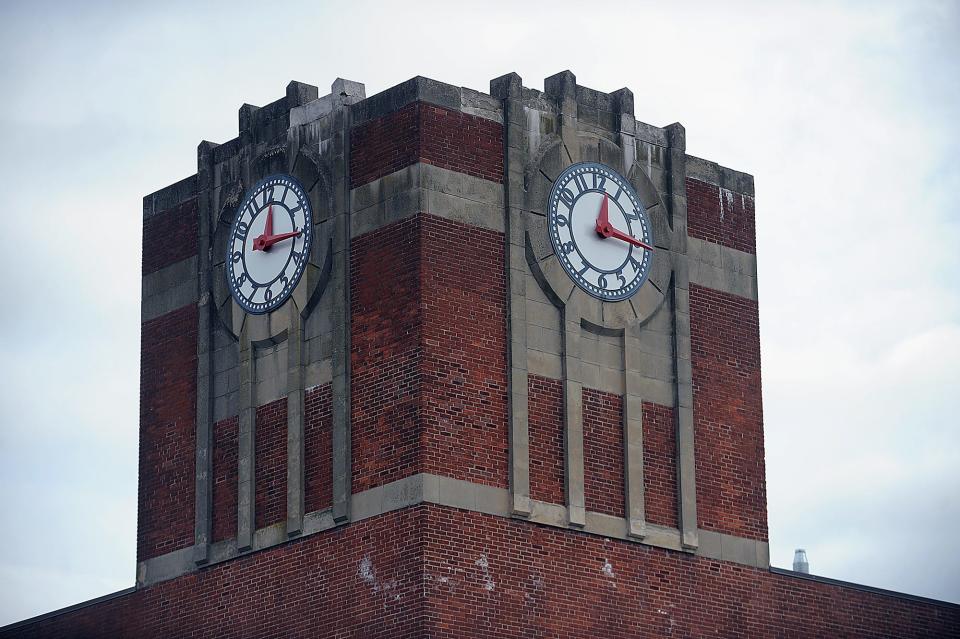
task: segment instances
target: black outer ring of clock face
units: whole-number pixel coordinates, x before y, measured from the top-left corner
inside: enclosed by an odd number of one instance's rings
[[[311,203],[300,182],[292,176],[285,174],[275,174],[262,179],[249,189],[247,195],[238,207],[228,237],[226,256],[227,274],[227,282],[236,303],[248,313],[256,315],[269,313],[285,303],[296,287],[310,258],[313,228]],[[287,188],[294,193],[298,204],[302,207],[304,219],[302,257],[292,276],[282,290],[268,302],[254,303],[241,294],[236,283],[237,278],[232,257],[233,242],[237,234],[237,229],[246,208],[253,205],[253,218],[258,217],[269,204],[279,204],[292,216],[289,209],[276,198],[276,191],[273,199],[258,205],[256,201],[263,188],[272,185]],[[259,283],[263,286],[268,286],[276,282],[286,272],[294,252],[292,248],[284,266],[272,281]],[[245,252],[241,252],[244,273],[248,272]]]
[[[650,245],[654,243],[651,224],[646,211],[628,180],[608,166],[595,162],[581,162],[567,167],[554,182],[548,201],[548,232],[555,254],[565,271],[577,286],[593,297],[605,301],[617,301],[628,299],[640,289],[648,277],[652,266],[652,252],[641,247],[631,246],[622,264],[617,268],[607,269],[591,266],[590,271],[616,278],[629,263],[635,274],[619,288],[613,290],[602,288],[582,276],[567,256],[560,230],[563,225],[558,223],[558,216],[565,212],[571,221],[577,202],[584,194],[604,192],[603,188],[597,188],[594,175],[602,176],[619,187],[632,206],[632,211],[626,212],[619,201],[612,198],[608,200],[611,213],[616,208],[620,210],[624,225],[620,230]],[[571,240],[580,259],[585,264],[590,264],[579,247],[571,233]],[[573,196],[573,205],[568,207],[561,196],[565,189]],[[582,174],[586,180],[578,186],[577,178]],[[607,238],[603,242],[620,242],[614,238]],[[574,187],[566,189],[572,182]]]

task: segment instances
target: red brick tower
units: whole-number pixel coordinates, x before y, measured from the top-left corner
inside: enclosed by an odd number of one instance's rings
[[[547,78],[543,92],[525,88],[514,73],[491,81],[490,95],[418,77],[367,99],[361,84],[338,79],[326,97],[310,86],[291,82],[285,97],[264,107],[242,106],[237,139],[199,145],[197,174],[144,198],[143,314],[138,560],[135,588],[6,628],[3,636],[551,637],[776,636],[948,636],[960,633],[958,606],[769,568],[768,557],[752,177],[686,154],[683,126],[657,128],[634,120],[633,94],[625,88],[608,95],[579,85],[570,72]],[[590,292],[561,261],[566,249],[552,236],[559,180],[581,164],[620,178],[641,204],[649,226],[648,264],[628,296]],[[293,254],[274,291],[253,288],[247,309],[236,274],[248,229]],[[265,178],[280,175],[303,187],[303,200],[288,205],[294,229],[284,239],[262,220],[274,195],[259,197]],[[305,206],[312,216],[299,228],[294,214]]]

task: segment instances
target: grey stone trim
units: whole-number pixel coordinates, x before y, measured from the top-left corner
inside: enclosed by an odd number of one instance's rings
[[[351,387],[350,379],[351,339],[350,245],[354,213],[354,203],[350,188],[350,133],[352,125],[352,111],[346,108],[341,133],[342,138],[343,158],[336,173],[342,205],[341,214],[337,216],[334,229],[332,271],[328,286],[333,301],[331,313],[332,333],[331,387],[332,451],[332,493],[333,497],[332,520],[338,524],[348,522],[351,513],[352,475]]]
[[[255,522],[255,408],[256,404],[254,399],[255,361],[254,348],[249,335],[248,323],[244,323],[239,340],[240,355],[239,362],[240,378],[238,432],[238,492],[237,545],[241,551],[252,547]]]
[[[714,162],[687,155],[685,176],[695,179],[732,191],[752,197],[755,195],[754,184],[754,177],[749,174],[724,167]]]
[[[196,195],[198,187],[198,175],[194,174],[175,183],[144,197],[143,202],[143,218],[146,219],[182,204]]]
[[[674,259],[674,267],[671,293],[675,319],[674,338],[674,364],[676,373],[675,400],[676,436],[678,459],[677,469],[679,494],[678,512],[683,550],[695,551],[699,544],[697,518],[693,405],[693,392],[690,344],[689,295],[689,270],[686,252],[687,246],[686,226],[687,214],[686,201],[685,130],[679,123],[667,126],[668,148],[667,157],[670,176],[669,183],[669,202],[675,231],[671,248]]]
[[[696,552],[697,556],[725,561],[758,568],[769,568],[769,547],[767,542],[739,537],[707,530],[700,529],[698,532],[700,544]]]
[[[579,316],[570,317],[570,305],[564,307],[563,359],[564,369],[563,383],[564,409],[565,492],[570,525],[582,527],[586,524],[585,516],[586,512],[585,501],[583,447],[583,406],[581,378],[581,361],[580,356],[581,324]]]
[[[755,255],[692,237],[687,237],[690,282],[696,284],[756,301],[758,297],[757,276],[757,263]]]
[[[410,476],[354,494],[350,522],[356,522],[420,504],[432,504],[502,517],[515,516],[511,490],[427,473]],[[567,506],[531,500],[529,521],[557,528],[581,530],[591,534],[674,550],[682,550],[680,531],[648,522],[643,540],[629,533],[626,519],[586,510],[583,527],[570,527]],[[301,532],[288,532],[283,522],[253,531],[249,548],[242,550],[234,539],[211,543],[208,565],[212,565],[336,527],[332,508],[305,514]],[[699,556],[761,568],[769,567],[767,543],[701,530],[703,545],[695,552]],[[192,560],[193,548],[186,548],[140,562],[137,568],[137,587],[141,588],[201,569]]]
[[[304,417],[305,413],[304,402],[303,332],[300,314],[291,309],[290,327],[287,340],[287,508],[286,531],[288,535],[301,532],[303,526],[305,473],[304,468]]]
[[[290,124],[291,128],[312,122],[331,113],[344,104],[352,104],[365,99],[365,87],[363,83],[337,78],[331,86],[331,93],[308,101],[298,101],[296,106],[291,103],[290,116]],[[317,89],[312,87],[315,94]]]
[[[199,298],[198,275],[199,256],[193,256],[146,275],[142,279],[141,322],[147,322],[179,308],[197,302]]]
[[[213,507],[212,466],[213,435],[212,414],[212,323],[213,303],[210,293],[211,268],[209,251],[203,249],[211,244],[211,194],[210,187],[213,181],[212,151],[216,145],[203,141],[198,147],[198,183],[199,193],[198,222],[199,274],[194,281],[204,293],[199,298],[197,345],[195,472],[195,539],[193,559],[198,565],[207,562],[212,534],[212,511]]]
[[[497,108],[499,101],[491,97],[471,89],[463,88],[436,81],[422,76],[418,76],[363,100],[354,105],[350,111],[354,126],[396,111],[413,102],[420,101],[500,122],[502,121],[502,116]]]
[[[624,438],[625,500],[625,510],[627,514],[628,534],[641,539],[646,535],[644,472],[643,415],[642,407],[643,396],[639,387],[639,376],[630,374],[640,366],[640,349],[635,326],[630,326],[624,332],[623,339],[624,375],[625,390],[622,402],[622,413]]]
[[[425,163],[416,163],[354,189],[350,192],[351,216],[351,236],[355,237],[422,212],[447,219],[500,232],[504,232],[503,207],[503,188],[501,184]]]
[[[527,303],[526,289],[525,226],[523,222],[523,212],[515,206],[524,200],[525,115],[522,100],[522,80],[517,74],[512,73],[490,81],[491,94],[501,101],[503,114],[504,182],[502,190],[502,212],[505,259],[508,274],[506,285],[508,348],[508,379],[509,391],[508,410],[510,450],[509,497],[509,515],[527,518],[531,513],[529,466],[528,391]]]

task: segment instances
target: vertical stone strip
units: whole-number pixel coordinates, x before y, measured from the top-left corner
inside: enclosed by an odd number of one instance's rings
[[[216,144],[205,141],[198,146],[198,282],[199,288],[197,354],[195,517],[194,561],[198,564],[205,564],[209,558],[209,547],[212,537],[212,515],[213,499],[212,476],[212,459],[213,441],[212,408],[211,321],[213,309],[210,256],[212,211],[213,153]]]
[[[562,310],[563,320],[563,361],[565,460],[565,484],[569,525],[581,527],[585,525],[585,492],[584,485],[582,392],[580,352],[581,326],[581,313],[568,301]],[[559,134],[565,146],[568,163],[580,162],[580,144],[578,138],[578,107],[576,93],[576,77],[568,70],[544,79],[545,93],[555,100],[559,108]]]
[[[674,278],[671,293],[675,316],[674,345],[675,368],[677,377],[676,392],[676,412],[677,469],[679,492],[679,505],[678,509],[682,548],[694,551],[699,545],[696,496],[692,369],[691,360],[689,286],[689,273],[686,242],[687,228],[685,129],[679,123],[667,126],[669,178],[669,206],[672,214],[674,231],[671,251],[674,261]]]
[[[298,535],[302,530],[304,511],[304,457],[304,404],[303,333],[300,313],[291,299],[287,306],[287,311],[290,315],[287,350],[287,486],[287,514],[286,531],[288,536]]]
[[[237,546],[240,551],[250,550],[252,544],[255,522],[255,436],[254,369],[255,364],[254,351],[249,334],[248,322],[244,322],[239,338],[240,353],[239,358],[239,416],[238,447]]]
[[[544,85],[545,93],[557,101],[559,109],[559,133],[567,153],[567,160],[572,164],[580,161],[580,145],[578,137],[578,108],[576,90],[576,76],[571,71],[564,71],[544,79]]]
[[[350,131],[352,124],[351,109],[347,105],[342,110],[341,146],[343,171],[335,173],[335,201],[339,203],[334,209],[339,212],[334,219],[332,271],[329,284],[333,298],[332,311],[333,336],[331,398],[332,438],[332,474],[333,518],[336,523],[343,523],[349,520],[352,488],[351,413],[350,364],[351,348],[350,325],[350,252],[352,207],[350,193]],[[333,87],[334,95],[339,95],[336,82]]]
[[[569,525],[583,527],[586,522],[584,475],[583,424],[583,398],[581,378],[581,363],[580,356],[581,326],[579,313],[568,303],[563,312],[563,366],[564,412],[565,484]]]
[[[515,72],[490,81],[490,93],[502,101],[504,118],[503,136],[504,156],[504,212],[508,349],[508,409],[510,452],[510,478],[511,511],[514,516],[527,517],[531,514],[530,488],[528,410],[528,377],[526,327],[526,271],[523,212],[518,205],[522,203],[524,191],[525,139],[524,133],[525,119],[522,101],[522,80]]]
[[[627,513],[628,535],[642,539],[646,534],[646,521],[644,484],[643,401],[638,387],[640,378],[640,349],[638,335],[638,326],[634,324],[626,327],[623,334],[624,372],[624,389],[623,414],[625,486],[625,512]]]

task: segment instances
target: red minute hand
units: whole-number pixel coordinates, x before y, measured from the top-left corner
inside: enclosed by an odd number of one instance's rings
[[[604,193],[604,197],[596,223],[596,232],[602,237],[606,239],[612,237],[629,243],[635,246],[643,248],[652,251],[653,247],[643,242],[632,236],[615,229],[609,222],[608,213],[608,195]]]

